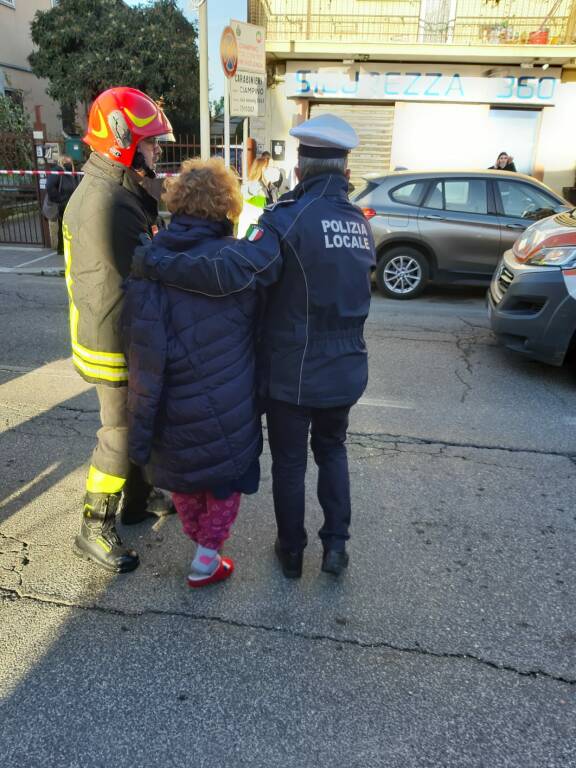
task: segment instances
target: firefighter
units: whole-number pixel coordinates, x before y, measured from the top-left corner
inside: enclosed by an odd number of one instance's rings
[[[155,168],[161,154],[159,140],[173,140],[171,125],[160,107],[141,91],[126,87],[114,87],[96,97],[89,114],[88,127],[84,140],[93,151],[84,167],[84,179],[72,196],[63,216],[63,227],[67,288],[69,296],[73,366],[85,380],[96,385],[101,423],[88,474],[80,533],[75,537],[74,552],[112,572],[128,572],[139,565],[138,553],[122,544],[115,523],[117,510],[124,524],[136,524],[151,515],[154,504],[157,514],[169,512],[169,503],[145,482],[140,469],[129,463],[127,433],[127,369],[120,332],[120,316],[124,299],[123,282],[130,272],[133,253],[141,234],[153,235],[159,227],[158,202],[152,194]]]

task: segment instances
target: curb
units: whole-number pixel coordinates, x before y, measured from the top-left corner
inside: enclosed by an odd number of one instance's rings
[[[24,268],[0,268],[0,274],[29,275],[37,276],[60,277],[65,277],[65,272],[64,268],[56,267],[49,267],[47,268],[26,269]]]

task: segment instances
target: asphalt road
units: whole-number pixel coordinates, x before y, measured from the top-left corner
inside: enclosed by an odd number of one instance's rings
[[[321,524],[312,470],[308,486],[310,542],[300,583],[282,579],[271,552],[274,530],[267,449],[261,493],[246,499],[227,549],[238,569],[229,583],[191,594],[184,581],[191,550],[175,519],[124,530],[124,537],[139,549],[143,563],[135,573],[114,579],[72,556],[69,545],[77,529],[84,476],[97,422],[95,393],[74,374],[68,359],[66,301],[62,278],[0,274],[0,694],[0,762],[2,766],[189,766],[273,768],[505,768],[576,767],[576,650],[575,373],[521,360],[496,346],[487,326],[482,290],[439,288],[412,302],[391,302],[375,295],[367,331],[371,368],[370,388],[352,415],[349,443],[354,512],[350,570],[340,582],[319,572],[320,546],[313,534]]]

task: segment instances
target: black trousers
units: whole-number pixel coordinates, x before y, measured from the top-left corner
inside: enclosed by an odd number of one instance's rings
[[[300,551],[308,544],[305,526],[305,476],[307,465],[308,437],[311,432],[311,447],[318,470],[318,499],[324,514],[324,523],[319,532],[324,547],[343,549],[348,538],[351,515],[351,507],[348,465],[345,443],[349,417],[350,406],[322,409],[296,405],[276,400],[268,400],[266,407],[268,434],[272,457],[272,472],[274,505],[280,546],[287,551]]]

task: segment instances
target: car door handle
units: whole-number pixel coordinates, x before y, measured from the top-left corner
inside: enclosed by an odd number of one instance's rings
[[[445,217],[438,215],[429,214],[424,216],[425,219],[433,220],[446,221]]]
[[[505,227],[511,229],[517,229],[522,230],[526,228],[524,225],[516,224],[506,224]]]

